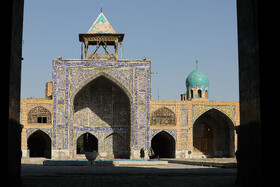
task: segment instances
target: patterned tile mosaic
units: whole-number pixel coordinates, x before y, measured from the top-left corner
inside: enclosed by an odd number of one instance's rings
[[[150,107],[149,103],[150,97],[150,61],[138,61],[124,62],[114,61],[115,62],[102,61],[98,62],[90,61],[53,60],[53,87],[54,91],[53,96],[53,130],[52,134],[53,138],[53,149],[61,148],[62,149],[67,149],[73,145],[74,140],[73,131],[84,131],[113,132],[118,130],[110,127],[98,128],[89,127],[87,120],[83,119],[82,114],[80,119],[78,113],[74,115],[74,99],[77,93],[86,85],[100,76],[104,76],[109,79],[121,88],[129,98],[130,104],[130,116],[131,120],[130,129],[133,134],[134,139],[132,141],[134,149],[138,149],[138,145],[148,147],[149,145],[149,134],[150,121],[149,117]],[[73,127],[73,124],[78,118],[81,125]],[[138,132],[139,128],[142,130]]]
[[[192,120],[193,122],[200,116],[207,111],[213,109],[213,108],[216,109],[220,111],[226,115],[234,122],[235,122],[235,106],[233,105],[193,105],[192,108],[193,109],[192,116]]]

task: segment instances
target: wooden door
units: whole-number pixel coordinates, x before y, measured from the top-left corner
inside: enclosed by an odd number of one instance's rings
[[[208,154],[214,154],[214,139],[197,138],[193,140],[194,153],[195,152],[202,152],[207,155]]]
[[[206,155],[213,154],[214,154],[214,133],[213,128],[209,125],[205,123],[194,124],[193,139],[193,151],[196,152],[201,152]]]

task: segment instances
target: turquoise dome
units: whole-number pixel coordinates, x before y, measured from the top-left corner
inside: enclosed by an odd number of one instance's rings
[[[209,81],[207,76],[201,71],[197,69],[193,71],[189,74],[189,75],[186,80],[186,84],[187,88],[189,86],[209,86]]]

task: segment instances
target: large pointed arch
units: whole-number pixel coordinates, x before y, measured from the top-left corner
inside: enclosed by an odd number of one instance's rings
[[[233,105],[200,105],[193,105],[193,111],[192,118],[193,122],[206,112],[210,110],[215,109],[219,111],[228,117],[232,122],[233,123],[235,123],[235,116],[236,118],[235,110],[235,106]]]
[[[131,126],[130,121],[130,113],[131,107],[129,99],[126,93],[117,85],[105,76],[99,76],[83,87],[76,95],[73,101],[73,106],[72,110],[73,114],[73,125],[81,127],[88,126],[94,128],[93,124],[103,124],[106,126],[99,126],[102,127],[108,127],[108,124],[111,128],[118,127],[124,127],[126,128]]]
[[[112,154],[118,157],[124,157],[129,158],[130,150],[130,142],[131,132],[133,132],[134,126],[132,126],[133,116],[133,107],[132,109],[133,104],[130,92],[116,79],[101,70],[100,72],[92,76],[85,81],[80,84],[72,93],[70,97],[70,118],[69,120],[70,124],[70,128],[78,130],[83,129],[89,129],[89,132],[98,131],[98,128],[104,128],[108,131],[113,131],[113,132],[121,130],[124,134],[124,138],[121,139],[114,135],[115,139],[119,139],[127,145],[125,150],[122,150],[115,148]],[[118,142],[114,142],[111,144],[115,147],[120,144]]]
[[[235,151],[234,142],[234,125],[232,121],[229,117],[219,110],[213,108],[208,110],[198,117],[193,124],[193,149],[194,153],[198,154],[202,154],[207,156],[224,157],[230,157],[234,156],[234,149]]]
[[[103,76],[110,80],[120,87],[126,94],[128,96],[131,103],[133,102],[133,98],[131,93],[127,87],[122,84],[119,80],[112,75],[106,72],[102,71],[98,71],[98,72],[90,76],[84,80],[77,86],[73,90],[71,93],[70,98],[70,104],[74,104],[73,103],[74,98],[78,92],[88,84],[94,80],[95,79],[99,77]]]

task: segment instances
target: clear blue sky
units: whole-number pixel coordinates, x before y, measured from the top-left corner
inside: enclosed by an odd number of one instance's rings
[[[102,0],[104,14],[118,34],[125,32],[123,52],[124,59],[140,59],[144,56],[152,62],[152,71],[159,73],[152,76],[152,98],[157,99],[159,89],[160,100],[180,100],[180,95],[186,91],[185,81],[189,73],[195,69],[195,60],[199,60],[199,69],[207,75],[210,83],[209,92],[210,100],[239,101],[238,80],[237,21],[235,0],[140,0]],[[100,0],[25,0],[23,36],[23,51],[21,97],[26,98],[31,97],[44,98],[45,83],[52,80],[52,59],[60,56],[66,59],[80,59],[80,43],[78,39],[78,33],[86,33],[100,12]]]

